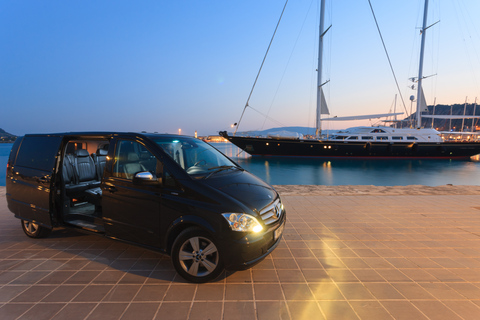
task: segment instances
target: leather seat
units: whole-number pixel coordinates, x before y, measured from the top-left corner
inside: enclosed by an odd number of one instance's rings
[[[97,175],[96,168],[93,160],[87,150],[83,149],[79,149],[75,151],[73,156],[69,155],[66,155],[64,161],[64,170],[63,175],[66,191],[67,194],[73,197],[78,197],[83,195],[86,190],[99,187],[101,182],[96,179]],[[69,175],[72,170],[73,172],[73,176]],[[68,168],[71,166],[72,169]]]
[[[140,159],[137,153],[129,153],[127,157],[127,163],[124,164],[123,168],[127,179],[133,179],[134,175],[139,172],[146,171],[147,171],[145,167],[140,163]]]
[[[74,166],[74,159],[73,155],[69,154],[66,154],[63,163],[63,168],[62,175],[65,186],[75,184],[76,180],[76,176]]]
[[[103,174],[105,168],[108,151],[103,149],[97,149],[96,153],[92,155],[92,157],[94,161],[96,169],[97,177],[98,180],[101,181]]]
[[[74,152],[75,160],[75,166],[77,171],[78,179],[78,183],[95,183],[96,177],[96,171],[95,164],[93,160],[87,150],[83,149],[79,149]]]

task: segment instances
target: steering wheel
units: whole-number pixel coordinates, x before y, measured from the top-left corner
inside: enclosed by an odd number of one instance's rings
[[[206,160],[203,159],[198,161],[192,166],[190,167],[185,171],[189,174],[201,174],[206,172],[206,171],[205,167],[201,166],[201,164],[205,165],[207,164]]]
[[[203,162],[205,166],[206,162],[206,160],[203,159],[198,161],[192,166],[197,166],[201,163]]]

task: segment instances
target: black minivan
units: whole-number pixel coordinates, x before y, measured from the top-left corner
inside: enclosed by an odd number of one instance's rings
[[[286,220],[286,213],[278,193],[269,185],[243,169],[237,164],[210,145],[198,139],[186,136],[139,133],[94,133],[29,134],[17,139],[12,148],[7,166],[6,195],[9,208],[20,221],[26,235],[33,238],[47,237],[54,227],[70,227],[139,245],[171,255],[174,266],[182,277],[193,282],[204,282],[215,279],[225,269],[246,269],[257,263],[273,251],[280,241]]]

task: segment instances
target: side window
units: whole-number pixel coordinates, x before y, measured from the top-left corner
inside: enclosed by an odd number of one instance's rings
[[[163,184],[165,187],[172,188],[176,188],[178,187],[177,183],[173,177],[169,172],[165,170],[163,180]]]
[[[55,158],[60,146],[60,143],[62,138],[53,136],[49,137],[41,136],[28,136],[23,138],[15,165],[19,166],[47,171],[52,171],[55,165]]]
[[[178,188],[178,184],[174,178],[167,169],[165,169],[162,162],[158,160],[157,159],[156,175],[158,179],[162,178],[162,184],[164,187],[171,188],[175,189]]]
[[[141,144],[137,142],[129,140],[119,140],[117,144],[115,152],[115,162],[113,170],[113,176],[116,177],[132,180],[136,173],[148,171],[153,174],[157,174],[157,160],[153,154]]]

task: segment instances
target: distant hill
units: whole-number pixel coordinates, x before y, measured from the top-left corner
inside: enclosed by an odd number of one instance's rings
[[[0,142],[12,142],[16,140],[17,136],[14,135],[9,133],[4,130],[0,128]]]
[[[281,131],[286,131],[300,133],[304,135],[310,135],[315,134],[315,128],[311,127],[291,126],[293,127],[283,127],[271,128],[264,130],[244,131],[240,131],[236,133],[240,135],[257,136],[265,136],[269,133]]]

